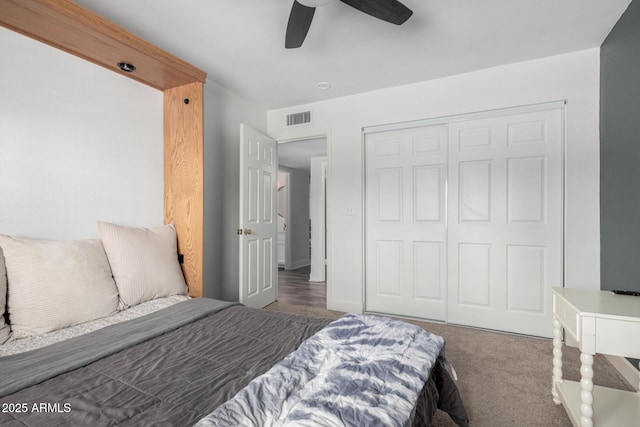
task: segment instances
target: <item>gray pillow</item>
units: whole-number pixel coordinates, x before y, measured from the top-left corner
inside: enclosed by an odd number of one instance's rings
[[[3,250],[7,274],[8,302],[7,302],[11,328],[14,338],[22,338],[47,332],[82,323],[113,314],[117,311],[118,301],[118,293],[101,240],[56,241],[21,239],[0,235],[0,246]]]
[[[156,298],[179,294],[187,294],[187,287],[177,257],[177,237],[175,229],[172,224],[151,228],[133,228],[121,226],[105,222],[98,222],[98,227],[120,296],[120,308],[127,308]]]

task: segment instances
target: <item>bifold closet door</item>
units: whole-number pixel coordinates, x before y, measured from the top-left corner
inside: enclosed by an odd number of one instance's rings
[[[562,182],[563,108],[451,123],[449,129],[448,236],[448,322],[539,336],[550,336],[552,319],[551,300],[551,287],[563,285],[563,207]]]
[[[447,125],[438,125],[366,134],[365,141],[366,171],[366,285],[365,306],[368,311],[440,320],[446,320],[446,283],[447,277],[446,206],[447,146]]]

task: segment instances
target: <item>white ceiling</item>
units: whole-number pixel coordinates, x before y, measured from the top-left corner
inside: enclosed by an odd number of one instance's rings
[[[337,0],[317,9],[309,34],[301,49],[284,49],[284,37],[292,0],[75,0],[98,13],[207,72],[209,79],[269,109],[279,108],[462,73],[495,66],[600,46],[615,23],[626,9],[631,0],[403,0],[404,4],[415,12],[403,26],[396,26],[368,16]],[[316,88],[319,81],[329,81],[333,88],[323,91]]]

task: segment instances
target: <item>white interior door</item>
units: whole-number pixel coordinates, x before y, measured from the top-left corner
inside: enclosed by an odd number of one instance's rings
[[[367,134],[365,142],[366,168],[366,283],[365,308],[370,311],[440,320],[446,320],[446,256],[447,252],[446,225],[447,125],[437,125]]]
[[[275,301],[277,297],[277,148],[276,141],[241,123],[240,178],[240,227],[238,231],[240,242],[240,302],[251,307],[261,308]]]
[[[552,318],[550,287],[563,285],[563,200],[562,187],[563,108],[456,122],[451,123],[449,131],[449,221],[449,273],[448,322],[540,336],[550,336]]]

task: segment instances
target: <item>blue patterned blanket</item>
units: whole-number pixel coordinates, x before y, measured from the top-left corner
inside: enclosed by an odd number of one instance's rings
[[[392,319],[366,315],[346,314],[301,344],[299,348],[270,370],[255,379],[228,401],[197,423],[197,427],[212,426],[349,426],[410,426],[414,415],[416,402],[438,357],[443,357],[444,339],[413,325]]]

